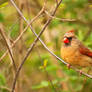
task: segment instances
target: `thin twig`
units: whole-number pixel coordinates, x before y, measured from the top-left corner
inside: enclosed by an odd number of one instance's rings
[[[54,86],[51,79],[49,77],[48,70],[47,72],[46,67],[43,68],[46,74],[47,78],[50,83],[51,87],[53,88],[55,92],[57,92],[56,88]],[[38,51],[36,51],[38,56],[39,56],[41,63],[42,65],[43,63],[43,61],[40,54],[38,47],[37,48],[36,50]]]
[[[22,67],[30,53],[33,49],[33,48],[37,42],[39,38],[42,34],[50,22],[51,22],[52,18],[49,18],[40,32],[37,37],[34,41],[33,43],[28,50],[25,57],[24,58],[20,66],[19,66],[15,76],[12,88],[12,92],[14,92],[17,79],[20,71]],[[60,1],[56,7],[55,8],[51,15],[54,16],[57,10],[57,9],[62,1],[63,0],[60,0]],[[12,1],[14,0],[9,0],[11,1],[13,5],[16,4]],[[13,3],[14,3],[15,4],[13,4]]]
[[[13,29],[16,23],[19,21],[20,17],[16,19],[16,20],[9,29],[6,30],[9,30],[11,32]]]
[[[65,64],[69,64],[67,63],[56,55],[50,50],[49,49],[41,39],[39,37],[39,40],[47,51],[53,56],[60,61]],[[28,21],[27,20],[23,15],[14,2],[11,0],[11,1],[13,5],[21,16],[25,21],[25,23],[26,21],[28,25]],[[30,25],[30,28],[32,32],[33,32],[36,37],[38,37],[38,35],[37,35],[32,27],[32,25]],[[90,78],[92,78],[92,76],[84,72],[82,72],[82,74]],[[80,72],[80,70],[72,66],[71,67],[72,69],[78,72]]]
[[[29,22],[28,23],[24,30],[22,31],[15,41],[13,41],[12,46],[9,48],[13,48],[18,41],[19,41],[22,36],[26,31],[31,24],[44,12],[44,6],[39,13],[36,15],[38,16],[36,16]],[[7,55],[8,51],[9,50],[7,50],[0,59],[0,61]]]
[[[56,19],[63,22],[67,22],[76,21],[76,19],[70,19],[62,18],[58,18],[54,16],[52,16],[45,10],[44,12],[50,17],[54,19]]]
[[[20,39],[24,33],[25,33],[27,29],[39,16],[44,12],[50,17],[54,19],[61,20],[59,21],[67,22],[76,21],[76,19],[65,19],[61,18],[63,19],[55,17],[50,15],[45,9],[45,7],[43,7],[39,13],[38,12],[37,16],[34,17],[30,22],[29,24],[26,19],[25,19],[28,25],[25,27],[24,31],[21,32],[21,33],[13,43],[11,47],[11,48],[15,46],[15,44],[19,41],[17,40],[21,40]],[[9,50],[7,50],[0,59],[1,62],[3,58],[7,55],[8,51]],[[35,32],[34,34],[37,36]],[[23,17],[22,17],[23,19],[25,18]],[[33,30],[33,29],[32,28],[32,30]]]
[[[56,1],[56,4],[58,4],[58,0],[54,0]]]
[[[10,58],[14,67],[15,72],[16,70],[16,65],[13,57],[12,50],[11,49],[7,38],[3,31],[3,30],[0,26],[0,33],[2,36],[6,44],[7,48],[9,52]]]
[[[8,90],[6,91],[11,92],[11,89],[7,87],[3,86],[0,86],[0,89],[4,90]]]
[[[63,62],[64,64],[68,64],[67,63],[63,61],[63,60],[58,57],[48,49],[47,47],[40,38],[39,39],[45,48],[46,49],[48,50],[47,51],[59,60]],[[17,9],[15,3],[11,0],[12,2],[12,3],[18,11],[24,20],[28,23],[28,22],[23,15],[18,8]],[[90,78],[92,78],[92,76],[87,74],[83,72],[81,73]],[[33,30],[32,26],[30,24],[30,27],[33,33],[38,37],[38,36]],[[76,70],[78,72],[81,70],[74,68],[76,67],[70,67]],[[15,86],[17,78],[16,76],[16,79],[13,81],[15,81],[13,86]],[[20,72],[21,67],[19,70]],[[17,76],[18,76],[18,75],[17,74]],[[14,89],[13,88],[13,90],[14,90]],[[12,92],[13,92],[13,91],[12,90]]]

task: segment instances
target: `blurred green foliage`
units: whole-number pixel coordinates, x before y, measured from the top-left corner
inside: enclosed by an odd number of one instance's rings
[[[8,0],[0,0],[0,6],[6,3]]]
[[[86,82],[84,82],[85,80],[85,76],[81,75],[81,77],[78,73],[71,69],[67,69],[66,65],[62,64],[63,63],[57,60],[48,53],[39,42],[38,42],[29,57],[26,61],[21,75],[20,76],[22,75],[21,79],[18,82],[21,80],[21,83],[22,87],[19,87],[24,90],[19,92],[55,92],[56,88],[57,92],[92,92],[92,79],[87,78]],[[62,3],[61,3],[55,16],[62,19],[62,18],[75,19],[75,21],[70,21],[72,22],[66,21],[62,21],[57,19],[53,19],[46,30],[46,33],[48,30],[48,37],[45,32],[41,37],[42,39],[45,43],[56,55],[60,57],[60,48],[62,44],[61,40],[65,32],[69,30],[74,29],[77,36],[79,40],[83,41],[83,43],[91,49],[92,49],[92,4],[91,0],[62,0]],[[1,0],[0,3],[0,21],[4,26],[5,31],[8,38],[14,41],[19,35],[20,33],[20,17],[14,9],[9,2],[7,5],[7,0]],[[27,50],[33,42],[35,38],[35,37],[29,28],[28,28],[24,35],[23,34],[21,42],[16,44],[16,45],[13,50],[14,56],[15,61],[16,59],[16,64],[18,64],[21,62],[25,55]],[[10,83],[12,84],[10,79],[13,79],[12,71],[10,68],[10,60],[8,56],[1,62],[0,66],[3,71],[0,71],[0,92],[9,92],[5,89],[1,88],[2,86],[6,87],[6,83],[11,88]],[[43,5],[43,1],[41,0],[29,0],[29,6],[28,8],[28,5],[25,5],[23,12],[23,13],[27,19],[33,18],[38,12]],[[39,31],[40,32],[44,24],[44,22],[48,19],[43,15],[37,19],[32,25],[38,35]],[[47,0],[47,4],[46,6],[48,13],[50,10],[54,5],[55,3],[55,0]],[[0,58],[2,55],[2,48],[0,47]],[[26,23],[24,21],[23,28],[26,27]],[[30,8],[29,14],[27,10],[28,9],[29,9],[30,6],[31,10]],[[48,79],[47,75],[48,73],[49,77]],[[63,88],[67,86],[67,89]],[[1,38],[0,37],[0,42],[1,42]],[[2,44],[4,43],[0,43],[0,45]],[[20,59],[21,57],[21,61],[19,61]],[[58,64],[56,63],[54,62],[58,62]],[[54,90],[53,85],[55,88],[55,89]],[[83,71],[87,71],[87,68],[86,70]],[[6,49],[7,48],[3,49],[6,50]],[[19,49],[22,48],[22,50]],[[1,73],[4,72],[4,74]],[[5,46],[4,44],[3,47]],[[65,83],[66,85],[63,84]],[[59,71],[59,75],[58,74]]]
[[[0,22],[3,22],[4,21],[4,17],[2,13],[0,13]]]
[[[0,74],[0,92],[9,92],[9,90],[7,90],[6,83],[6,79],[4,75],[2,74]]]

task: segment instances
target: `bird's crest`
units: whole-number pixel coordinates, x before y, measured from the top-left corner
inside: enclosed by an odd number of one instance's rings
[[[74,33],[76,31],[73,29],[67,32],[68,33]]]
[[[75,36],[75,32],[74,34],[75,31],[73,29],[65,33],[64,37],[71,37]]]

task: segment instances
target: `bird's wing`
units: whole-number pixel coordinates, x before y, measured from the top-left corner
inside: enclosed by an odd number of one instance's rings
[[[90,57],[92,57],[92,51],[83,45],[81,43],[79,50],[81,54],[86,55]]]

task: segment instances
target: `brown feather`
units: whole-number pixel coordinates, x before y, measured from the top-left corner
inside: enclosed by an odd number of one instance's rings
[[[80,45],[80,49],[79,50],[81,54],[86,55],[90,57],[92,57],[92,51],[89,51],[91,50],[86,47],[82,45]]]

